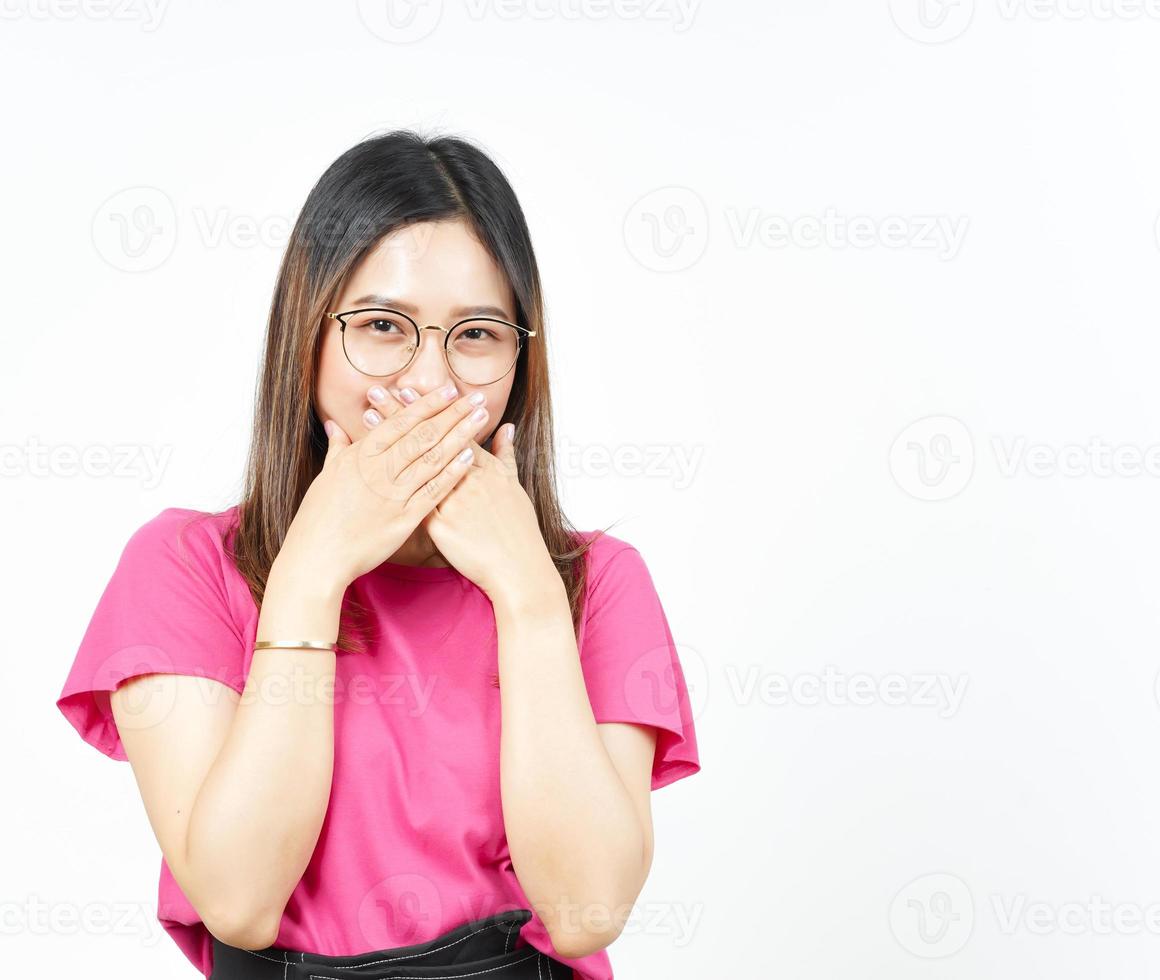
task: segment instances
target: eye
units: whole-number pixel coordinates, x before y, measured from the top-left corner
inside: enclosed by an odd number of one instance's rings
[[[367,325],[371,332],[377,332],[384,333],[388,332],[393,328],[398,331],[398,325],[391,320],[383,319],[375,319],[370,321]]]

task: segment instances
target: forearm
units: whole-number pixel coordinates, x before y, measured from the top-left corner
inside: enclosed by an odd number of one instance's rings
[[[565,956],[582,956],[615,940],[647,874],[644,835],[639,815],[601,740],[584,683],[565,590],[553,586],[537,595],[495,602],[501,690],[501,794],[508,843],[517,877],[552,937],[557,952]]]
[[[212,910],[213,923],[238,941],[259,949],[274,942],[284,905],[303,874],[316,845],[329,799],[333,769],[333,702],[336,653],[270,648],[254,651],[251,668],[230,731],[195,800],[188,825],[185,860],[197,894],[188,896],[196,907]],[[301,562],[278,559],[270,571],[257,627],[257,640],[333,639],[337,635],[342,592]]]

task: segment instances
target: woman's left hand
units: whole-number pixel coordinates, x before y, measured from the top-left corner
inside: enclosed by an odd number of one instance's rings
[[[542,536],[533,503],[519,481],[510,423],[498,429],[491,442],[494,454],[471,440],[474,455],[471,467],[449,494],[423,520],[424,527],[445,560],[477,585],[494,602],[501,598],[524,595],[559,576]]]

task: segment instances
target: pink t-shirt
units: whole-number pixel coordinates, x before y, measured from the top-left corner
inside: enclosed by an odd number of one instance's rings
[[[286,906],[274,945],[327,955],[347,955],[422,942],[476,918],[530,905],[513,871],[502,817],[499,780],[500,692],[491,679],[499,672],[493,607],[483,592],[454,568],[414,567],[385,562],[350,585],[373,616],[377,633],[367,654],[340,653],[336,660],[334,771],[328,811],[310,863]],[[217,514],[168,507],[132,534],[86,630],[57,705],[83,739],[113,759],[127,760],[109,705],[108,692],[130,676],[157,672],[211,677],[242,693],[251,662],[259,612],[244,580],[224,551],[223,539],[236,525],[237,505]],[[592,546],[579,654],[596,722],[634,722],[658,728],[651,784],[654,790],[700,770],[688,691],[665,615],[641,554],[629,544],[606,533]],[[212,938],[161,858],[157,916],[165,930],[207,978],[212,972]],[[572,966],[579,980],[609,980],[613,975],[606,950],[572,961],[557,955],[535,910],[521,933],[523,941]]]

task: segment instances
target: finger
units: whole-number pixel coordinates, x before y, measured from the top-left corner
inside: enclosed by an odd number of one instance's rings
[[[474,454],[472,465],[481,468],[486,466],[488,462],[493,459],[491,453],[478,442],[473,439],[468,443],[473,450]]]
[[[373,430],[384,419],[396,414],[404,408],[406,404],[399,400],[393,389],[389,389],[381,385],[373,385],[368,389],[366,407],[363,417],[364,430]]]
[[[514,424],[509,422],[501,426],[492,440],[492,453],[501,463],[510,474],[514,475],[518,474],[518,469],[514,445]]]
[[[328,445],[323,464],[323,467],[344,448],[351,445],[351,441],[349,437],[337,422],[328,418],[324,423],[324,429],[328,437]]]
[[[406,502],[404,509],[416,523],[426,518],[448,495],[463,478],[472,466],[472,458],[464,458],[468,451],[472,451],[472,447],[468,446],[430,479],[419,486]]]
[[[385,457],[391,465],[401,466],[393,479],[400,486],[417,489],[430,480],[451,460],[466,448],[473,449],[472,458],[467,461],[469,465],[477,460],[483,451],[474,440],[488,425],[487,413],[484,409],[469,402],[463,408],[459,403],[435,419],[416,427],[414,434],[393,447]],[[444,429],[444,417],[450,414],[453,424]]]
[[[476,405],[467,403],[467,398],[458,398],[459,391],[453,384],[435,389],[422,396],[417,396],[408,404],[405,399],[394,400],[394,396],[388,392],[385,399],[375,401],[368,390],[368,398],[375,406],[364,415],[364,422],[372,428],[363,440],[367,455],[379,455],[393,449],[420,424],[438,417],[449,408],[456,409],[441,419],[437,428],[427,427],[426,445],[419,452],[427,448],[465,412],[473,411]],[[403,458],[396,460],[395,471],[400,470],[410,462],[412,455],[409,451]]]

